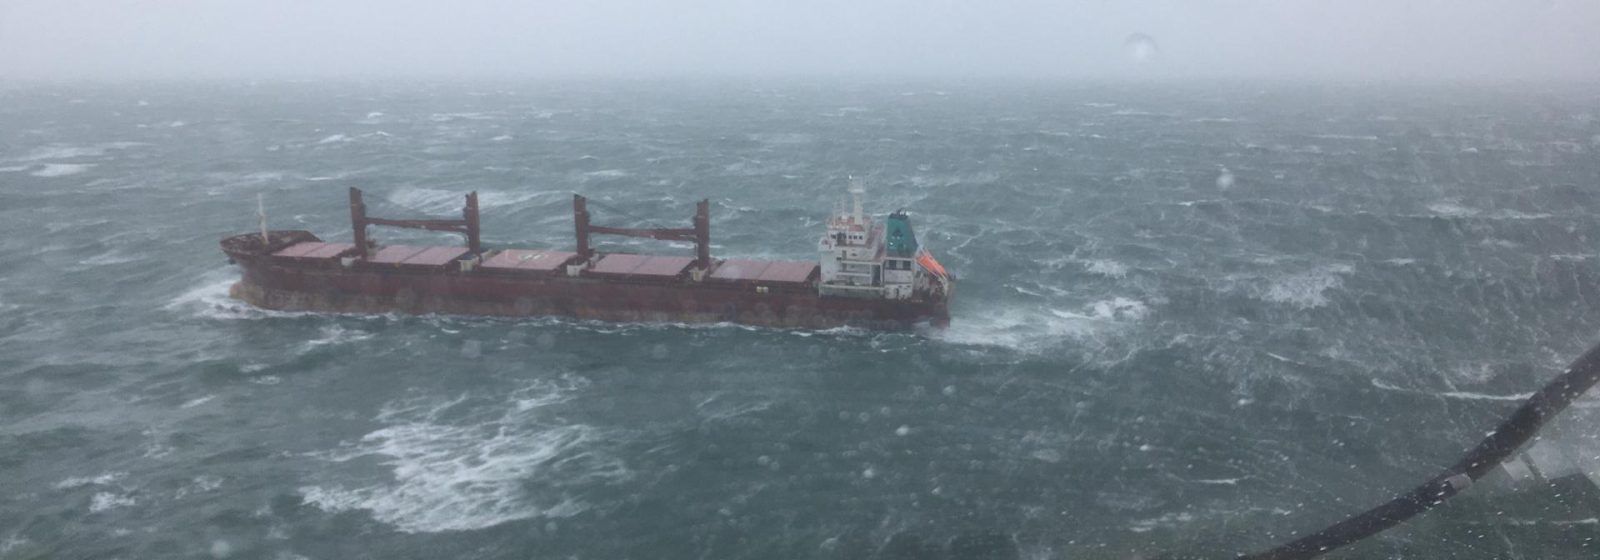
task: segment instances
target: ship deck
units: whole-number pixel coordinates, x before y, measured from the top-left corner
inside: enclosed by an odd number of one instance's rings
[[[474,260],[472,253],[463,247],[397,245],[383,246],[364,259],[355,257],[354,244],[315,240],[297,242],[271,252],[269,259],[289,266],[332,267],[423,272],[506,275],[534,277],[569,277],[568,267],[581,261],[577,253],[557,250],[521,249],[504,249],[487,251],[472,265],[462,267],[462,263]],[[758,286],[772,288],[812,288],[819,277],[819,266],[816,262],[737,259],[715,260],[704,278],[707,283],[734,286]],[[596,256],[590,265],[577,271],[577,277],[632,282],[670,283],[688,278],[695,259],[684,256],[647,255],[624,253],[604,253]]]

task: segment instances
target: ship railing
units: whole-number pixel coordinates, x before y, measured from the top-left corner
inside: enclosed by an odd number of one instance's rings
[[[230,254],[243,255],[255,254],[268,255],[282,249],[301,242],[319,240],[316,236],[309,231],[299,230],[275,230],[269,232],[269,239],[264,243],[260,233],[251,233],[232,236],[221,241],[221,245],[224,251]]]

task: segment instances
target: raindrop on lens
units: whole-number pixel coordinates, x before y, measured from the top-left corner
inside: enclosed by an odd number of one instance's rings
[[[1221,167],[1219,174],[1215,181],[1217,188],[1225,190],[1231,188],[1235,182],[1235,177],[1233,173],[1225,167]]]
[[[1124,50],[1128,57],[1136,63],[1145,63],[1151,61],[1159,55],[1159,49],[1153,38],[1143,33],[1135,33],[1127,37],[1124,43]]]

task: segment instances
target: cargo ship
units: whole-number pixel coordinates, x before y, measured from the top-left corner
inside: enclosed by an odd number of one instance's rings
[[[817,261],[774,261],[711,257],[709,201],[700,201],[689,228],[624,228],[591,224],[587,198],[573,195],[574,249],[485,248],[481,242],[477,193],[467,193],[461,219],[388,219],[368,216],[361,189],[349,189],[353,242],[329,242],[303,230],[268,230],[263,211],[259,230],[222,239],[222,251],[243,270],[240,280],[230,287],[230,296],[264,309],[341,313],[382,313],[544,316],[619,322],[731,323],[769,327],[809,329],[848,327],[878,330],[905,330],[946,327],[956,280],[916,239],[908,214],[899,210],[879,221],[863,213],[861,184],[852,182],[849,202],[838,206],[817,243]],[[594,235],[615,235],[694,243],[694,255],[651,255],[597,251],[590,243]],[[459,233],[465,237],[465,246],[384,245],[368,235],[370,225]]]

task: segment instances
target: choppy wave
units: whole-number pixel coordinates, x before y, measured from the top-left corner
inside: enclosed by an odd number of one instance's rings
[[[460,120],[492,120],[498,117],[490,114],[479,112],[445,112],[431,114],[428,119],[434,122],[448,122]]]
[[[372,333],[357,329],[347,329],[338,325],[327,325],[320,327],[319,337],[306,341],[301,347],[305,350],[311,350],[319,347],[341,345],[366,340],[374,337]]]
[[[145,145],[141,142],[106,142],[89,145],[55,144],[37,147],[19,157],[11,158],[6,161],[25,162],[40,162],[53,160],[95,158],[103,156],[113,150],[122,150]]]
[[[808,133],[756,133],[747,135],[751,140],[765,144],[782,145],[796,145],[813,143],[816,139],[816,135]]]
[[[1432,212],[1441,216],[1450,217],[1470,217],[1479,215],[1482,211],[1476,208],[1465,206],[1456,201],[1438,201],[1427,205],[1427,209]]]
[[[253,308],[228,296],[229,289],[239,279],[224,270],[215,270],[202,275],[198,284],[169,300],[164,308],[170,310],[188,310],[200,315],[215,318],[238,318],[248,315],[246,311]]]
[[[1352,268],[1347,265],[1327,265],[1304,272],[1285,274],[1264,279],[1264,284],[1256,287],[1256,293],[1263,301],[1289,305],[1303,309],[1309,309],[1325,306],[1328,302],[1327,292],[1343,286],[1343,276],[1352,273]]]
[[[216,398],[216,395],[212,394],[202,396],[192,399],[181,404],[178,408],[185,409],[193,408],[210,402]]]
[[[69,489],[92,485],[109,485],[125,477],[127,473],[122,471],[113,471],[93,476],[83,477],[69,477],[58,482],[53,486],[57,489]]]
[[[431,214],[458,214],[464,204],[464,192],[452,190],[406,187],[389,193],[388,200],[396,205],[422,213]],[[479,190],[479,210],[502,207],[514,207],[544,197],[564,197],[570,194],[560,191],[537,190],[506,192],[508,191]]]
[[[571,398],[583,383],[569,380],[560,384],[540,382],[500,398],[466,395],[451,400],[421,397],[388,404],[375,419],[386,426],[370,433],[351,446],[325,454],[323,458],[338,464],[360,457],[375,457],[392,470],[393,482],[377,482],[361,477],[359,482],[325,482],[300,488],[307,502],[330,512],[362,510],[404,532],[435,532],[479,529],[517,520],[541,517],[568,517],[589,507],[569,493],[569,489],[624,479],[631,475],[623,463],[604,448],[604,431],[589,425],[562,422],[544,409]]]
[[[1146,317],[1150,311],[1145,302],[1125,297],[1114,297],[1109,299],[1091,302],[1078,308],[1063,308],[1019,306],[983,309],[973,313],[967,313],[953,320],[949,328],[934,335],[939,339],[950,343],[979,346],[994,346],[1023,351],[1038,351],[1057,347],[1065,342],[1082,341],[1123,332]]]
[[[1110,259],[1098,259],[1084,262],[1085,269],[1089,272],[1112,278],[1121,279],[1127,275],[1128,269],[1126,265]]]
[[[85,269],[106,266],[110,266],[135,262],[141,260],[140,257],[126,254],[118,250],[111,250],[100,254],[86,258],[80,261],[75,268],[80,270]]]
[[[117,508],[132,506],[136,504],[136,500],[132,497],[125,494],[114,492],[100,492],[93,495],[89,508],[90,513],[98,513]]]

